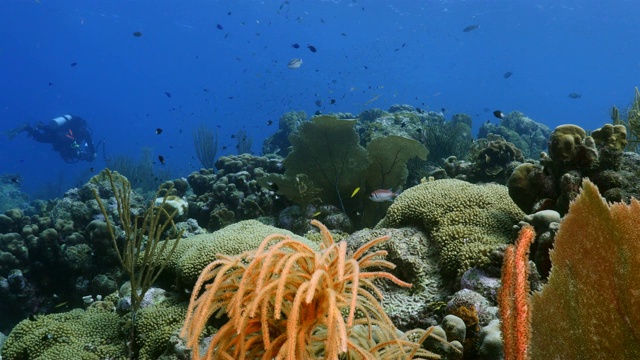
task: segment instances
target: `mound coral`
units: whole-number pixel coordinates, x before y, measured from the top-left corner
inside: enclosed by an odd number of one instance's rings
[[[210,318],[227,315],[229,320],[213,337],[205,355],[205,359],[338,359],[339,354],[365,359],[410,359],[414,357],[438,358],[420,347],[419,343],[408,341],[409,337],[427,337],[431,331],[399,335],[377,300],[382,295],[372,280],[384,278],[406,288],[411,285],[380,269],[391,269],[395,266],[382,258],[387,253],[382,250],[364,254],[374,246],[385,241],[388,237],[374,239],[361,247],[351,255],[347,255],[347,244],[342,241],[336,244],[325,226],[314,220],[313,225],[319,227],[323,241],[319,251],[287,236],[276,234],[266,237],[257,250],[234,256],[221,256],[204,269],[194,288],[181,336],[187,337],[187,345],[193,349],[195,359],[199,357],[199,338]],[[269,247],[275,239],[280,241]]]
[[[166,270],[176,277],[169,276],[172,282],[177,278],[178,285],[191,288],[195,283],[203,269],[209,264],[216,260],[216,253],[231,256],[239,255],[244,252],[257,249],[260,244],[265,237],[275,232],[279,232],[304,243],[312,249],[318,249],[318,244],[296,235],[288,231],[264,224],[256,220],[245,220],[229,226],[215,232],[196,235],[180,240],[173,255],[168,262]],[[168,240],[171,248],[174,240]]]
[[[440,253],[444,275],[456,276],[476,265],[481,265],[488,262],[488,254],[499,245],[508,242],[512,226],[524,217],[524,214],[509,197],[506,187],[496,184],[476,185],[463,181],[451,179],[444,179],[424,183],[408,189],[399,196],[389,208],[385,217],[375,228],[396,227],[411,225],[420,225],[434,240]]]

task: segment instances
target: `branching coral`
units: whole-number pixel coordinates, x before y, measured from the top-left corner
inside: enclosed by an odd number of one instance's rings
[[[395,266],[382,258],[387,252],[382,250],[365,253],[377,244],[387,241],[388,237],[377,238],[362,246],[352,254],[347,254],[347,244],[342,241],[336,244],[325,226],[314,220],[312,224],[319,227],[323,240],[320,251],[316,251],[301,242],[287,236],[276,234],[266,237],[257,250],[237,256],[221,256],[205,268],[194,288],[184,327],[181,334],[193,350],[195,358],[199,358],[199,338],[210,318],[227,315],[229,320],[213,337],[204,358],[209,359],[338,359],[339,354],[347,354],[348,358],[375,359],[409,359],[419,356],[423,358],[438,358],[404,336],[399,336],[378,301],[382,295],[373,280],[385,278],[401,286],[412,286],[380,269],[391,269]],[[431,331],[422,333],[423,340]]]

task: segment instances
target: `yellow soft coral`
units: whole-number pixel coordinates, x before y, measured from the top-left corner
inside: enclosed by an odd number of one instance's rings
[[[347,255],[347,244],[343,242],[335,243],[327,229],[317,221],[312,221],[320,230],[324,241],[319,251],[287,236],[277,234],[266,237],[257,250],[237,256],[221,256],[204,269],[194,288],[184,327],[181,334],[193,350],[195,358],[199,358],[199,337],[211,317],[227,315],[229,320],[214,336],[205,355],[205,359],[338,359],[339,354],[347,353],[352,357],[366,359],[410,359],[417,355],[424,357],[437,357],[404,338],[398,336],[394,327],[377,300],[383,295],[373,283],[374,279],[386,278],[401,286],[412,286],[379,269],[392,269],[394,265],[382,259],[386,252],[381,250],[366,254],[369,249],[389,238],[383,237],[368,242],[351,255]],[[371,344],[373,332],[383,332],[384,336],[377,334],[378,343]],[[374,267],[376,271],[366,271]]]

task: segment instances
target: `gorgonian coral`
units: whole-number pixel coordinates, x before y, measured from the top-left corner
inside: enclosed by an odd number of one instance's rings
[[[226,315],[229,319],[213,337],[204,358],[209,359],[338,359],[338,354],[347,354],[347,358],[370,359],[386,359],[437,358],[434,354],[420,348],[420,342],[411,342],[406,335],[399,335],[377,300],[383,296],[372,280],[385,278],[400,286],[412,286],[379,269],[392,269],[395,265],[383,259],[387,251],[381,250],[366,253],[374,246],[388,240],[386,236],[367,242],[352,254],[347,254],[347,244],[343,241],[335,243],[327,228],[315,220],[311,223],[320,229],[323,241],[319,251],[287,236],[276,234],[266,237],[257,250],[234,256],[221,256],[204,269],[194,288],[182,336],[187,338],[187,343],[193,350],[195,358],[199,358],[199,338],[210,318]],[[431,331],[422,331],[409,336],[426,338]]]

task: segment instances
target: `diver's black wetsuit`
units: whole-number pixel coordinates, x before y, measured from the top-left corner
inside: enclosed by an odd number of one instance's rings
[[[25,131],[38,142],[47,143],[52,143],[54,150],[59,152],[64,161],[70,163],[74,163],[80,161],[93,161],[96,156],[96,150],[91,137],[91,132],[85,120],[77,116],[65,115],[51,120],[49,124],[38,123],[35,128],[28,125],[21,131]]]

